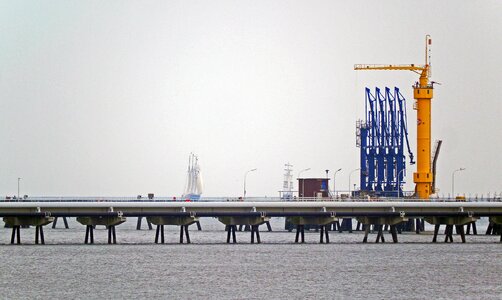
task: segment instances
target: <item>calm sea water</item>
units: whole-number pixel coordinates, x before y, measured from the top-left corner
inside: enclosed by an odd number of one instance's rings
[[[294,234],[283,230],[283,219],[274,219],[272,225],[275,232],[261,232],[262,244],[250,245],[250,232],[237,232],[238,245],[226,244],[226,235],[221,224],[211,218],[202,220],[203,231],[196,231],[195,225],[190,228],[192,244],[178,244],[178,227],[167,227],[166,236],[167,245],[153,244],[155,230],[135,230],[136,220],[132,218],[117,228],[118,245],[107,245],[107,230],[97,228],[95,235],[95,245],[83,245],[85,227],[71,220],[69,229],[45,229],[46,245],[33,245],[34,229],[21,229],[23,246],[10,246],[10,229],[0,228],[0,299],[36,299],[52,297],[58,299],[114,299],[125,298],[176,299],[280,299],[362,299],[415,299],[432,298],[455,299],[502,299],[502,247],[499,236],[467,236],[468,244],[431,244],[432,233],[399,235],[400,243],[362,244],[363,234],[330,233],[332,244],[319,244],[319,233],[306,233],[306,244],[294,244]],[[480,223],[478,230],[483,233],[487,223]],[[373,234],[369,240],[374,241],[377,235]]]

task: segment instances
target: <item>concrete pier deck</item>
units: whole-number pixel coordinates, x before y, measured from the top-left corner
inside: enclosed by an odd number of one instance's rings
[[[371,226],[379,231],[376,242],[385,241],[383,237],[384,228],[390,227],[393,242],[397,242],[396,226],[411,219],[422,219],[435,226],[433,242],[436,242],[440,226],[446,226],[445,234],[448,240],[452,241],[453,228],[456,228],[465,243],[464,225],[474,225],[480,217],[488,217],[495,228],[502,224],[502,201],[402,201],[401,199],[380,201],[266,201],[270,198],[255,198],[251,201],[199,201],[195,202],[177,201],[110,200],[102,199],[100,201],[74,198],[70,201],[51,200],[33,201],[0,202],[0,215],[7,226],[13,228],[12,242],[20,243],[20,226],[36,226],[40,231],[43,244],[43,227],[58,217],[76,217],[80,223],[87,226],[85,243],[93,242],[93,228],[97,225],[105,225],[109,230],[108,243],[116,243],[115,227],[126,221],[128,217],[145,217],[157,226],[156,243],[160,237],[163,244],[163,225],[180,225],[180,242],[183,243],[183,236],[190,243],[188,226],[205,217],[215,217],[229,228],[227,242],[229,242],[231,233],[235,244],[235,232],[238,225],[251,225],[251,241],[254,242],[254,233],[260,243],[258,226],[265,223],[272,217],[286,217],[297,229],[296,240],[304,241],[304,227],[309,224],[320,226],[321,231],[320,242],[329,242],[328,226],[342,218],[354,218],[363,225],[365,232],[363,242],[367,242]],[[38,232],[35,240],[38,241]]]
[[[244,216],[252,217],[256,216],[279,217],[299,216],[338,217],[387,217],[391,216],[410,217],[447,217],[454,216],[487,217],[502,216],[502,201],[484,202],[399,201],[307,201],[234,201],[188,202],[174,201],[80,201],[36,201],[14,202],[0,202],[0,217],[41,216],[64,217],[95,216],[110,216],[114,215],[127,216],[180,216],[203,217]]]

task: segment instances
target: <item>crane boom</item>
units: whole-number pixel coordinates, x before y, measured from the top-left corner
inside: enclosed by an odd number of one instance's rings
[[[354,66],[354,70],[408,70],[421,73],[425,68],[426,70],[426,66],[419,65],[417,66],[413,64],[390,65],[381,64],[355,64]]]
[[[386,64],[381,65],[367,64],[358,64],[354,65],[354,70],[384,70],[411,71],[420,75],[419,81],[413,85],[414,95],[416,102],[414,107],[417,111],[417,170],[414,174],[414,181],[416,185],[416,194],[421,199],[428,199],[430,195],[434,192],[432,187],[433,179],[433,174],[431,168],[431,101],[433,97],[433,86],[429,82],[430,72],[430,50],[431,40],[429,35],[426,36],[425,57],[425,65],[417,65],[413,64],[397,65]]]

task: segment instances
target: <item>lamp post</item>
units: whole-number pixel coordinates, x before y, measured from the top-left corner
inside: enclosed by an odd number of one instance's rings
[[[397,179],[397,198],[400,198],[400,185],[401,183],[400,178],[400,174],[404,172],[407,169],[402,169],[402,170],[398,172]]]
[[[464,168],[460,168],[455,170],[452,172],[452,197],[455,198],[454,190],[454,186],[455,174],[456,172],[463,171],[466,169]]]
[[[329,170],[327,169],[325,170],[326,174],[326,185],[327,193],[328,197],[331,197],[331,194],[329,188]]]
[[[304,169],[300,171],[299,170],[298,177],[296,178],[300,179],[301,172],[302,173],[306,171],[308,171],[312,168],[307,168],[305,169]],[[302,194],[298,196],[300,197],[304,197],[304,180],[302,180]]]
[[[17,186],[18,188],[17,197],[19,201],[20,193],[20,180],[23,178],[18,177],[18,186]]]
[[[352,170],[349,174],[349,196],[351,199],[351,177],[353,173],[360,170],[360,168],[359,168]]]
[[[244,179],[244,191],[243,195],[244,194],[243,198],[247,197],[246,196],[246,182],[247,176],[249,172],[252,172],[257,170],[257,168],[253,168],[255,169],[248,170],[245,174]]]
[[[335,199],[336,197],[336,174],[343,169],[340,168],[339,169],[335,171],[333,181],[334,189],[333,191],[335,195]]]

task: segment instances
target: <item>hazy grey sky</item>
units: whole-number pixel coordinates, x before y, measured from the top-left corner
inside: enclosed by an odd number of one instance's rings
[[[158,195],[180,195],[183,191],[188,155],[191,151],[199,155],[205,182],[205,196],[241,195],[244,172],[253,168],[259,169],[247,177],[248,196],[276,196],[282,185],[283,165],[287,162],[293,163],[295,178],[299,169],[312,168],[304,176],[321,177],[326,169],[344,168],[337,176],[337,189],[348,189],[349,171],[359,167],[359,150],[355,145],[355,121],[364,117],[364,86],[399,86],[408,101],[410,136],[414,153],[416,115],[412,108],[411,86],[419,77],[412,72],[353,72],[354,63],[424,63],[424,35],[432,35],[432,79],[443,84],[436,88],[433,103],[433,138],[444,140],[438,167],[438,186],[443,194],[451,190],[451,172],[465,166],[466,171],[456,175],[456,191],[463,193],[502,192],[502,117],[502,1],[178,1],[0,1],[0,194],[13,195],[17,193],[17,177],[22,177],[21,193],[32,195],[134,195],[152,192]],[[408,170],[408,189],[413,189],[411,166]]]

